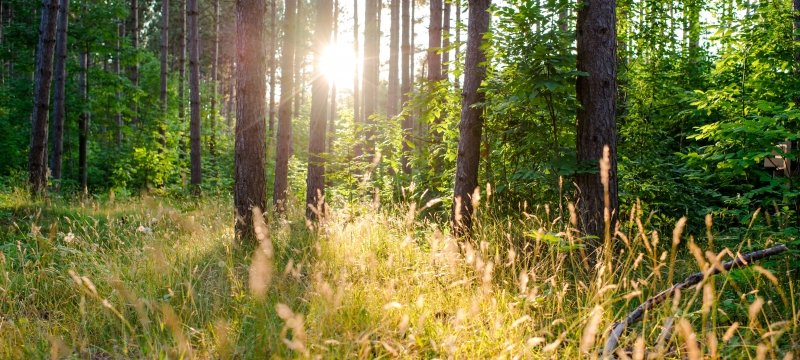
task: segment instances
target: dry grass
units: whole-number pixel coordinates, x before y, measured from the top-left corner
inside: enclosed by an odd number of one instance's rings
[[[490,206],[480,205],[474,240],[458,241],[416,215],[425,204],[409,204],[378,212],[372,205],[331,208],[322,223],[309,230],[299,206],[293,207],[288,219],[258,223],[259,246],[245,250],[233,244],[231,205],[225,201],[178,202],[151,198],[110,203],[87,201],[77,205],[31,203],[18,193],[7,193],[0,198],[0,358],[292,358],[597,358],[612,323],[650,296],[692,272],[709,268],[743,248],[726,249],[713,241],[713,219],[708,218],[703,242],[686,233],[686,220],[681,221],[667,242],[636,208],[622,221],[616,246],[602,248],[597,267],[589,270],[581,259],[581,239],[568,221],[540,206],[513,217],[492,215]],[[624,358],[793,358],[800,349],[799,284],[795,254],[712,278],[670,300],[651,313],[621,340],[617,355]],[[742,243],[757,249],[783,239],[754,237]]]

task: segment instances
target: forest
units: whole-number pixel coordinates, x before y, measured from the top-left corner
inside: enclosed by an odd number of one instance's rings
[[[795,0],[0,0],[0,359],[259,359],[263,358],[366,359],[800,359],[800,5]]]

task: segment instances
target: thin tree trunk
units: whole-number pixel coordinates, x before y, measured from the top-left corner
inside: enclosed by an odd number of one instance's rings
[[[357,132],[358,127],[363,121],[361,114],[362,109],[361,105],[360,86],[360,80],[361,74],[358,60],[353,63],[354,69],[353,87],[354,91],[353,101],[354,109],[354,128]],[[353,0],[353,23],[354,45],[354,53],[357,58],[360,54],[359,33],[359,21],[358,0]],[[354,154],[355,158],[361,157],[363,153],[363,146],[356,136],[356,145],[354,149]],[[364,58],[362,53],[361,56],[361,63],[363,63]]]
[[[91,118],[91,114],[89,106],[88,71],[90,65],[88,43],[80,56],[80,65],[79,90],[83,105],[83,109],[79,117],[79,165],[78,163],[80,189],[84,195],[88,195],[88,147],[87,147],[89,131],[89,125]]]
[[[178,68],[179,66],[178,95],[178,115],[179,121],[183,122],[185,118],[185,89],[186,77],[185,73],[186,68],[185,64],[186,50],[187,13],[186,5],[188,0],[182,0],[181,5],[182,9],[180,17],[181,21],[181,29],[179,33]]]
[[[377,111],[377,105],[379,82],[380,63],[379,58],[379,52],[380,40],[379,36],[380,0],[366,0],[365,7],[364,32],[364,59],[363,80],[362,91],[363,89],[364,112],[363,111],[364,120],[368,127],[366,134],[366,152],[372,156],[375,152],[375,131],[373,127],[374,121],[372,117]]]
[[[456,45],[454,53],[454,58],[457,63],[461,63],[461,32],[462,22],[461,17],[462,13],[461,2],[463,0],[454,0],[456,5],[455,35],[455,39]],[[455,76],[454,81],[454,85],[455,89],[460,89],[461,86],[460,81],[460,76]]]
[[[401,0],[390,0],[390,35],[389,48],[390,52],[389,65],[388,93],[387,102],[387,118],[393,118],[399,113],[400,95],[399,63],[400,51],[400,4]]]
[[[212,59],[211,80],[212,83],[210,107],[210,126],[209,154],[213,160],[215,156],[216,138],[217,107],[218,91],[218,78],[219,56],[219,23],[220,11],[219,0],[214,0],[214,39]]]
[[[189,30],[190,84],[190,138],[191,184],[194,191],[198,191],[202,181],[201,140],[200,95],[199,92],[199,39],[198,18],[199,14],[198,7],[198,0],[189,0],[187,10]]]
[[[55,66],[54,70],[55,80],[54,102],[53,147],[52,162],[51,166],[53,179],[58,183],[62,177],[63,137],[65,118],[65,94],[68,26],[69,10],[69,0],[61,0],[58,17]]]
[[[238,0],[236,4],[237,33],[236,37],[237,91],[237,116],[235,150],[235,170],[234,199],[236,211],[236,235],[240,242],[255,242],[252,215],[252,207],[264,209],[266,205],[265,188],[266,126],[264,116],[266,109],[265,99],[266,95],[266,84],[264,80],[266,75],[265,53],[267,40],[265,22],[267,11],[267,0]]]
[[[295,116],[299,116],[305,90],[305,72],[304,74],[306,53],[305,49],[306,43],[305,33],[306,15],[303,5],[305,0],[296,0],[296,20],[294,32],[295,46],[294,87],[295,93],[293,107]],[[290,144],[290,152],[293,152],[293,144]]]
[[[135,60],[130,70],[130,79],[135,91],[138,91],[139,85],[139,63],[138,59],[139,43],[139,9],[138,0],[131,0],[131,10],[129,15],[131,24],[130,28],[131,44],[135,54]],[[139,124],[138,101],[135,96],[132,105],[132,113],[133,111],[132,124]]]
[[[47,157],[48,127],[50,100],[50,92],[55,45],[56,29],[59,6],[58,0],[44,0],[42,6],[39,39],[37,47],[36,64],[34,83],[34,106],[32,116],[31,144],[29,155],[29,178],[32,194],[36,196],[41,195],[46,190],[47,182]]]
[[[166,137],[167,117],[168,95],[168,78],[169,24],[169,0],[162,0],[162,13],[161,36],[161,60],[160,89],[161,122],[159,125],[160,141],[162,146],[162,150],[166,150]]]
[[[327,154],[329,158],[334,152],[334,142],[336,138],[337,103],[337,91],[336,82],[332,80],[331,83],[331,95],[329,103],[330,107],[328,114],[329,117],[328,122],[328,128]],[[338,26],[340,9],[338,0],[334,0],[334,8],[333,29],[332,34],[333,37],[332,44],[338,44]],[[326,184],[330,184],[330,180],[328,180]]]
[[[442,79],[447,79],[448,77],[450,58],[450,48],[451,28],[450,24],[451,18],[451,4],[449,0],[445,0],[443,16],[442,29],[442,72]]]
[[[402,54],[401,75],[401,106],[406,106],[411,91],[412,83],[411,71],[413,56],[410,40],[412,30],[411,26],[410,11],[412,0],[402,0],[402,29],[401,50]],[[403,136],[403,150],[401,158],[401,163],[403,171],[406,175],[410,175],[412,170],[409,158],[412,149],[410,145],[413,126],[411,114],[406,114],[403,118],[402,122]]]
[[[324,216],[325,167],[323,154],[325,150],[328,105],[329,85],[324,73],[323,55],[325,48],[331,40],[332,6],[331,0],[319,0],[316,4],[316,17],[314,35],[314,71],[312,85],[312,103],[309,135],[307,185],[306,200],[306,217],[315,221],[319,216]]]
[[[278,40],[281,36],[278,32],[277,19],[277,12],[278,0],[270,0],[270,32],[269,71],[269,85],[270,89],[269,94],[269,117],[268,128],[267,149],[269,150],[271,146],[270,146],[275,133],[274,129],[275,125],[276,110],[276,74],[277,62]]]
[[[116,123],[116,141],[117,147],[121,147],[123,142],[123,136],[124,122],[120,106],[122,96],[120,86],[117,82],[115,86],[115,98],[117,102],[116,107],[115,121]],[[118,79],[121,79],[122,74],[121,69],[122,55],[121,42],[125,35],[125,28],[124,21],[119,20],[118,27],[118,31],[116,41],[116,54],[113,67]]]
[[[478,186],[478,176],[480,153],[481,136],[483,121],[483,106],[484,94],[479,88],[486,75],[485,63],[486,55],[481,48],[483,37],[488,30],[490,19],[489,8],[490,0],[470,0],[468,8],[469,12],[469,20],[465,67],[465,75],[462,101],[461,120],[459,126],[460,134],[456,164],[456,173],[454,191],[454,201],[451,216],[454,235],[461,236],[470,234],[472,227],[474,209],[472,196]]]
[[[292,132],[292,104],[294,92],[294,85],[293,81],[294,71],[295,51],[296,7],[296,0],[285,0],[284,30],[281,58],[281,97],[278,110],[278,127],[273,201],[277,212],[285,211],[288,185],[288,162],[291,150]]]
[[[584,234],[595,236],[598,240],[590,241],[588,245],[589,255],[601,244],[604,239],[610,239],[618,210],[616,146],[615,100],[617,93],[616,70],[616,39],[615,0],[593,0],[590,6],[579,6],[577,27],[577,69],[590,75],[578,77],[576,84],[577,99],[580,105],[577,114],[577,161],[581,164],[603,163],[604,148],[608,147],[609,151],[607,175],[599,173],[580,173],[575,176],[575,183],[577,190],[576,208],[579,220],[579,227]],[[608,180],[602,181],[606,175]]]
[[[430,0],[430,14],[429,37],[429,43],[427,57],[428,61],[428,80],[432,82],[436,82],[442,79],[442,67],[441,62],[442,57],[440,52],[442,47],[442,0]]]

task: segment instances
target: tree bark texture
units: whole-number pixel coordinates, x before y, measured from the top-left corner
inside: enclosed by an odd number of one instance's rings
[[[363,109],[360,88],[360,73],[359,61],[355,61],[353,65],[354,67],[353,89],[354,93],[353,98],[354,124],[354,128],[357,132],[357,126],[361,124],[363,120],[361,113]],[[362,64],[364,59],[363,54],[360,54],[359,28],[359,19],[358,0],[353,0],[353,24],[354,46],[354,55],[357,57],[361,55]],[[354,154],[355,158],[359,158],[363,153],[363,146],[360,141],[356,141],[356,144],[354,148]],[[358,140],[358,136],[354,137]]]
[[[160,142],[161,140],[162,150],[166,148],[167,107],[168,105],[168,77],[169,25],[169,0],[162,0],[161,48],[161,53],[160,64],[161,68],[160,79],[160,95],[161,117],[161,123],[159,124]]]
[[[387,117],[392,118],[397,115],[399,111],[400,99],[399,59],[400,55],[400,4],[401,0],[390,0],[390,33],[389,50],[390,54],[389,63],[388,93],[387,100]]]
[[[178,58],[178,69],[179,73],[178,88],[178,117],[181,122],[185,119],[185,82],[186,74],[185,76],[186,48],[187,12],[186,4],[188,0],[182,0],[181,5],[182,11],[180,11],[181,27],[178,38],[179,44],[179,48],[177,56]]]
[[[468,235],[472,227],[474,209],[472,203],[472,196],[478,185],[478,175],[480,155],[481,136],[483,121],[483,106],[477,105],[484,102],[484,95],[479,88],[486,75],[485,63],[486,55],[481,48],[484,34],[488,31],[490,16],[488,11],[490,4],[490,0],[469,0],[469,19],[465,65],[465,74],[462,101],[461,119],[459,126],[460,135],[456,163],[456,173],[454,191],[455,199],[451,214],[453,233],[457,236]]]
[[[219,29],[220,8],[219,0],[214,0],[214,27],[211,70],[211,85],[210,114],[209,116],[210,120],[209,128],[210,126],[209,147],[209,154],[213,160],[215,156],[216,140],[217,104],[218,98],[218,82],[219,54]]]
[[[427,55],[428,59],[428,80],[432,82],[438,81],[442,79],[442,60],[441,62],[442,57],[440,52],[442,47],[442,0],[430,0],[430,20],[428,36],[429,34],[429,43]]]
[[[277,21],[277,10],[278,0],[270,0],[270,39],[269,44],[270,48],[269,53],[269,114],[267,147],[269,148],[275,133],[275,119],[277,110],[276,107],[276,73],[277,63],[278,41],[280,37]]]
[[[116,132],[116,139],[117,147],[121,147],[122,145],[124,134],[123,136],[124,122],[122,112],[119,105],[120,105],[122,97],[121,88],[120,84],[115,84],[115,98],[118,103],[116,107],[117,109],[115,114]],[[120,18],[118,25],[116,41],[116,54],[113,65],[114,71],[118,78],[122,76],[121,68],[122,58],[122,40],[125,35],[125,28],[124,21]]]
[[[445,1],[443,13],[442,32],[442,78],[447,80],[448,76],[450,58],[450,46],[451,28],[450,24],[451,20],[451,1]]]
[[[327,148],[328,157],[332,155],[334,151],[334,143],[336,136],[336,125],[338,105],[337,100],[337,89],[335,81],[331,81],[331,94],[329,102],[330,109],[328,115]],[[332,44],[338,44],[338,31],[340,8],[338,0],[334,0],[334,15],[333,19]],[[331,183],[328,179],[327,184]]]
[[[139,83],[139,63],[138,59],[139,41],[139,5],[138,0],[131,0],[130,15],[130,26],[131,44],[134,51],[134,63],[130,69],[130,79],[135,91],[138,91]],[[132,105],[132,111],[133,115],[132,120],[132,124],[138,124],[139,120],[138,109],[138,101],[134,95]]]
[[[330,41],[332,20],[332,0],[319,0],[316,4],[316,16],[314,36],[314,72],[312,84],[312,103],[309,136],[307,184],[306,199],[306,217],[312,220],[317,219],[317,215],[323,215],[324,209],[322,202],[324,198],[325,174],[324,153],[325,151],[329,87],[324,71],[323,59],[325,48]]]
[[[401,107],[406,105],[409,99],[412,85],[412,70],[413,54],[410,41],[412,31],[410,15],[412,0],[402,0],[402,23],[401,50],[402,54],[401,75]],[[412,170],[409,157],[412,150],[410,145],[413,128],[413,118],[407,113],[403,118],[402,122],[403,134],[403,152],[401,158],[401,163],[403,171],[406,175],[410,175]]]
[[[266,129],[265,118],[266,104],[264,100],[266,95],[266,84],[265,80],[266,70],[266,48],[267,43],[265,21],[267,10],[266,0],[237,0],[236,5],[236,52],[237,74],[236,78],[237,110],[237,123],[235,127],[235,170],[234,199],[236,210],[236,235],[240,241],[255,241],[252,217],[252,207],[266,209],[265,185]]]
[[[187,10],[189,30],[189,55],[190,59],[189,63],[190,73],[190,140],[191,184],[196,191],[202,182],[201,139],[201,128],[199,82],[199,57],[198,0],[188,0],[188,6]]]
[[[374,121],[371,117],[377,113],[380,64],[379,53],[380,39],[379,34],[380,0],[365,0],[365,7],[364,30],[364,61],[362,91],[363,99],[363,118],[368,127],[366,131],[366,153],[373,156],[375,151],[374,144],[375,138]]]
[[[78,126],[79,130],[79,162],[78,166],[79,172],[79,183],[81,191],[84,195],[88,195],[88,146],[89,126],[91,118],[91,114],[89,106],[89,100],[88,71],[90,63],[88,43],[80,56],[79,90],[83,105],[83,109],[80,114]]]
[[[31,120],[32,124],[31,137],[31,143],[29,155],[29,178],[32,194],[36,197],[46,191],[47,181],[47,152],[50,93],[54,56],[57,21],[59,6],[58,0],[43,0],[36,61],[34,84],[34,105]]]
[[[294,96],[294,85],[293,80],[294,72],[296,11],[296,0],[285,0],[284,31],[281,58],[281,98],[278,107],[278,125],[274,187],[273,192],[273,202],[277,211],[282,213],[285,209],[288,185],[288,162],[291,150],[292,132],[292,104]]]
[[[64,127],[66,114],[65,102],[66,98],[65,94],[66,74],[67,46],[68,20],[69,8],[69,0],[61,0],[58,14],[57,35],[55,49],[55,63],[54,74],[55,78],[53,132],[52,158],[51,171],[53,179],[58,180],[62,179],[62,170]]]
[[[609,234],[614,225],[618,210],[616,144],[615,99],[617,93],[616,70],[616,0],[594,0],[589,3],[584,3],[579,6],[577,25],[577,69],[589,75],[577,77],[576,86],[577,99],[580,105],[577,114],[577,159],[580,164],[592,164],[601,163],[605,146],[609,148],[609,162],[607,186],[603,184],[601,172],[580,173],[575,176],[575,182],[577,194],[576,206],[580,229],[584,234],[598,237],[587,245],[590,254]]]

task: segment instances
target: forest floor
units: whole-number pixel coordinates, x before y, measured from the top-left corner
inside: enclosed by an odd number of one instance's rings
[[[47,203],[30,201],[22,190],[0,191],[0,358],[80,358],[103,359],[152,358],[463,358],[572,358],[600,356],[610,326],[650,296],[711,262],[725,241],[722,235],[690,244],[686,235],[674,252],[670,235],[655,236],[640,213],[625,220],[625,241],[592,272],[581,263],[579,242],[559,219],[550,219],[545,212],[502,218],[482,209],[474,241],[458,242],[406,205],[376,210],[367,205],[332,209],[330,217],[316,230],[309,229],[298,206],[293,207],[287,220],[269,220],[269,238],[274,250],[274,261],[234,243],[232,229],[232,206],[229,199],[179,200],[149,197],[120,200],[51,199]],[[752,266],[722,274],[659,306],[620,340],[620,356],[638,358],[646,353],[678,358],[797,358],[800,353],[800,299],[797,252],[793,250]],[[768,231],[744,234],[733,252],[764,248],[784,240]],[[252,282],[270,283],[265,296],[252,292]],[[676,324],[663,332],[664,323]],[[697,232],[706,237],[702,223]]]

